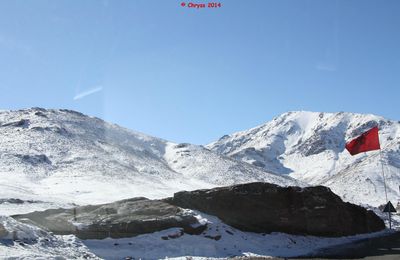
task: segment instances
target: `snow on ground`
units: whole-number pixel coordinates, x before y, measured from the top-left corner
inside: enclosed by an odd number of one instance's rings
[[[204,257],[216,257],[247,256],[255,255],[266,256],[292,257],[311,253],[318,249],[330,246],[338,245],[351,242],[369,237],[380,236],[388,233],[388,231],[384,231],[371,234],[336,238],[328,238],[309,236],[298,236],[281,233],[261,234],[249,232],[243,232],[225,224],[217,218],[213,216],[197,212],[203,218],[207,219],[209,223],[208,228],[202,235],[194,235],[182,234],[180,228],[173,228],[149,234],[141,235],[133,238],[93,240],[82,241],[92,252],[101,257],[107,259],[121,259],[128,257],[146,259],[180,259],[185,256]]]
[[[185,256],[194,256],[198,259],[206,259],[203,257],[212,257],[221,258],[235,256],[263,256],[292,257],[312,253],[319,249],[353,242],[364,238],[386,235],[388,230],[371,234],[334,238],[327,238],[311,236],[299,236],[280,233],[262,234],[241,231],[225,224],[216,217],[195,211],[200,222],[209,224],[207,229],[202,235],[194,235],[182,234],[181,229],[175,228],[129,238],[118,239],[86,240],[81,241],[72,235],[66,236],[56,236],[32,226],[20,223],[9,217],[0,217],[0,258],[13,257],[31,259],[65,259],[59,257],[64,256],[68,259],[75,257],[81,257],[93,254],[103,259],[123,259],[130,256],[136,259],[181,259],[186,260]],[[400,216],[393,214],[393,227],[398,229],[400,225]],[[369,207],[386,220],[387,215],[374,208]],[[10,232],[5,235],[1,230],[1,224]],[[17,231],[15,235],[13,231]]]
[[[400,137],[400,124],[376,116],[345,113],[330,114],[326,113],[299,112],[287,113],[262,126],[224,137],[207,147],[213,150],[191,144],[177,144],[139,133],[70,110],[48,110],[35,108],[26,110],[0,111],[0,215],[20,214],[50,208],[71,207],[75,204],[93,204],[110,202],[127,198],[142,196],[154,199],[171,196],[177,191],[198,189],[254,181],[266,181],[285,186],[289,185],[304,186],[304,182],[327,185],[348,201],[376,206],[384,203],[378,153],[351,157],[343,151],[344,140],[351,138],[374,122],[379,122],[382,127],[381,132],[390,198],[395,205],[400,194],[398,190],[400,162],[399,149]],[[0,217],[0,223],[7,231],[0,235],[0,258],[52,259],[93,258],[92,252],[108,259],[118,259],[129,256],[151,259],[170,257],[195,256],[226,257],[234,255],[250,255],[293,256],[309,253],[319,248],[349,242],[371,236],[382,235],[386,232],[342,238],[326,238],[288,235],[279,233],[259,234],[239,231],[223,223],[215,217],[200,214],[211,222],[204,235],[194,236],[180,233],[180,229],[171,229],[130,238],[80,241],[73,236],[56,236],[34,227],[19,223],[8,217]],[[400,218],[394,215],[395,226],[399,226]],[[288,175],[301,179],[296,181]]]
[[[74,259],[100,259],[92,253],[89,250],[82,242],[73,235],[63,236],[57,236],[33,226],[21,223],[9,217],[4,216],[0,216],[0,259],[55,259],[59,260]]]

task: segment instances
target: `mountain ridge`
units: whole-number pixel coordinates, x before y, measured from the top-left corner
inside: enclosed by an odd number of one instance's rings
[[[330,113],[303,111],[287,112],[262,125],[226,136],[204,147],[186,143],[179,144],[124,128],[95,117],[88,116],[76,111],[65,109],[30,108],[30,109],[0,111],[0,165],[1,185],[0,197],[27,200],[85,203],[99,203],[139,196],[154,198],[167,197],[180,190],[189,190],[257,181],[264,181],[286,186],[326,185],[345,200],[358,204],[382,205],[383,190],[379,152],[350,156],[344,148],[344,143],[379,123],[385,174],[387,178],[389,198],[396,202],[400,194],[397,189],[400,179],[400,123],[370,114],[344,113]]]
[[[0,177],[0,197],[27,200],[85,203],[100,203],[133,197],[160,198],[170,196],[176,191],[211,187],[222,185],[255,181],[265,181],[284,185],[301,185],[301,183],[289,177],[267,172],[259,168],[216,153],[201,146],[175,143],[124,128],[95,117],[91,117],[72,110],[58,109],[29,108],[20,110],[0,112]]]
[[[400,179],[399,169],[400,153],[400,121],[388,120],[383,117],[370,114],[362,114],[345,112],[333,113],[302,111],[293,111],[282,114],[263,124],[250,129],[224,136],[206,147],[217,152],[254,165],[270,171],[288,175],[302,181],[315,185],[326,185],[331,188],[345,199],[355,203],[362,204],[378,205],[384,202],[370,198],[377,195],[381,197],[383,193],[381,175],[381,169],[379,152],[371,152],[351,157],[344,148],[346,142],[359,135],[375,125],[379,125],[382,154],[389,192],[391,199],[396,201],[400,194],[397,189]],[[353,186],[347,184],[350,183],[370,183],[369,185]]]

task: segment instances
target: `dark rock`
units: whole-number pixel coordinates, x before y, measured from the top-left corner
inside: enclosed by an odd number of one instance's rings
[[[344,202],[328,188],[322,186],[302,188],[298,187],[282,187],[272,184],[258,182],[211,189],[188,192],[184,191],[175,193],[173,198],[169,198],[164,201],[180,207],[194,209],[216,216],[226,223],[241,230],[261,233],[280,232],[295,234],[326,236],[343,236],[380,231],[385,228],[383,221],[374,213],[359,206]]]
[[[36,126],[37,127],[32,127],[31,130],[43,132],[47,131],[52,132],[54,132],[63,135],[67,136],[71,136],[71,134],[63,127],[54,126],[50,127],[46,127]]]
[[[23,200],[16,198],[10,198],[8,199],[0,199],[0,204],[6,203],[15,204],[23,204],[24,202]]]
[[[34,113],[36,116],[47,118],[47,115],[41,111],[38,111]]]
[[[32,107],[32,110],[43,112],[47,112],[47,109],[39,107]]]
[[[205,235],[204,237],[215,240],[217,241],[221,239],[221,235],[212,236],[210,235]]]
[[[31,203],[29,204],[36,203],[40,203],[43,201],[33,200],[23,200],[16,198],[3,198],[5,199],[0,199],[0,204],[7,203],[12,204],[16,204]]]
[[[185,143],[182,143],[178,144],[174,147],[177,148],[184,148],[189,146],[191,144]]]
[[[27,119],[21,119],[21,120],[13,122],[9,122],[9,123],[2,124],[3,127],[10,126],[17,127],[28,128],[30,124],[30,121]]]
[[[219,141],[226,139],[230,137],[229,135],[224,135],[220,138],[219,138],[218,142]]]
[[[52,163],[48,157],[44,154],[33,155],[21,154],[14,155],[22,160],[23,162],[28,163],[32,165],[47,164],[52,164]]]
[[[59,111],[60,111],[71,114],[78,116],[85,116],[83,113],[76,111],[68,109],[59,109]]]
[[[232,235],[234,234],[230,231],[228,230],[224,230],[227,231],[225,232],[231,235]]]
[[[82,206],[70,209],[51,209],[44,211],[12,216],[16,219],[22,222],[33,224],[58,234],[74,234],[83,239],[102,239],[108,237],[116,238],[131,237],[142,234],[155,232],[175,227],[182,228],[183,232],[190,234],[199,234],[205,230],[206,226],[199,223],[193,213],[188,213],[187,211],[159,200],[151,200],[144,198],[134,198],[107,204]]]
[[[360,125],[356,125],[359,126],[351,132],[350,138],[353,138],[376,126],[378,126],[383,127],[381,126],[385,124],[385,121],[381,120],[378,122],[374,120],[370,120],[372,121],[369,121]]]

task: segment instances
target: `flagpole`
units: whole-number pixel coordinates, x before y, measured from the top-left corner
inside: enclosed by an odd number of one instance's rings
[[[391,229],[391,213],[390,213],[392,209],[390,207],[391,203],[388,199],[387,191],[386,180],[383,163],[383,159],[382,152],[380,144],[379,131],[379,126],[377,125],[365,132],[356,138],[347,143],[345,147],[351,155],[355,155],[364,152],[375,150],[379,150],[382,172],[384,188],[386,201],[386,205],[383,211],[388,213],[389,221],[389,225]],[[385,209],[388,207],[390,209]]]
[[[381,150],[379,150],[380,158],[381,163],[382,171],[384,186],[386,201],[386,205],[388,204],[388,200],[387,193],[386,183],[384,169],[383,162],[383,158]],[[391,214],[390,209],[388,213],[389,223],[389,229],[391,229]]]
[[[386,201],[387,204],[388,202],[387,192],[386,183],[384,169],[383,163],[383,159],[381,150],[379,150],[381,165],[383,178],[384,186]]]
[[[380,158],[382,171],[384,186],[385,195],[386,201],[386,206],[388,203],[388,198],[387,193],[386,180],[384,171],[383,160],[382,151],[383,150],[379,149]],[[390,209],[388,213],[389,221],[389,227],[391,230],[391,214]],[[378,138],[380,144],[379,135],[378,133]]]

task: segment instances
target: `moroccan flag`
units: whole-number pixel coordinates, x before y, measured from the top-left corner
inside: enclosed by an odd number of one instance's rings
[[[355,155],[359,153],[375,150],[379,150],[380,148],[379,138],[378,133],[378,127],[376,126],[369,130],[363,133],[363,134],[347,143],[345,147],[349,152],[351,155]]]

